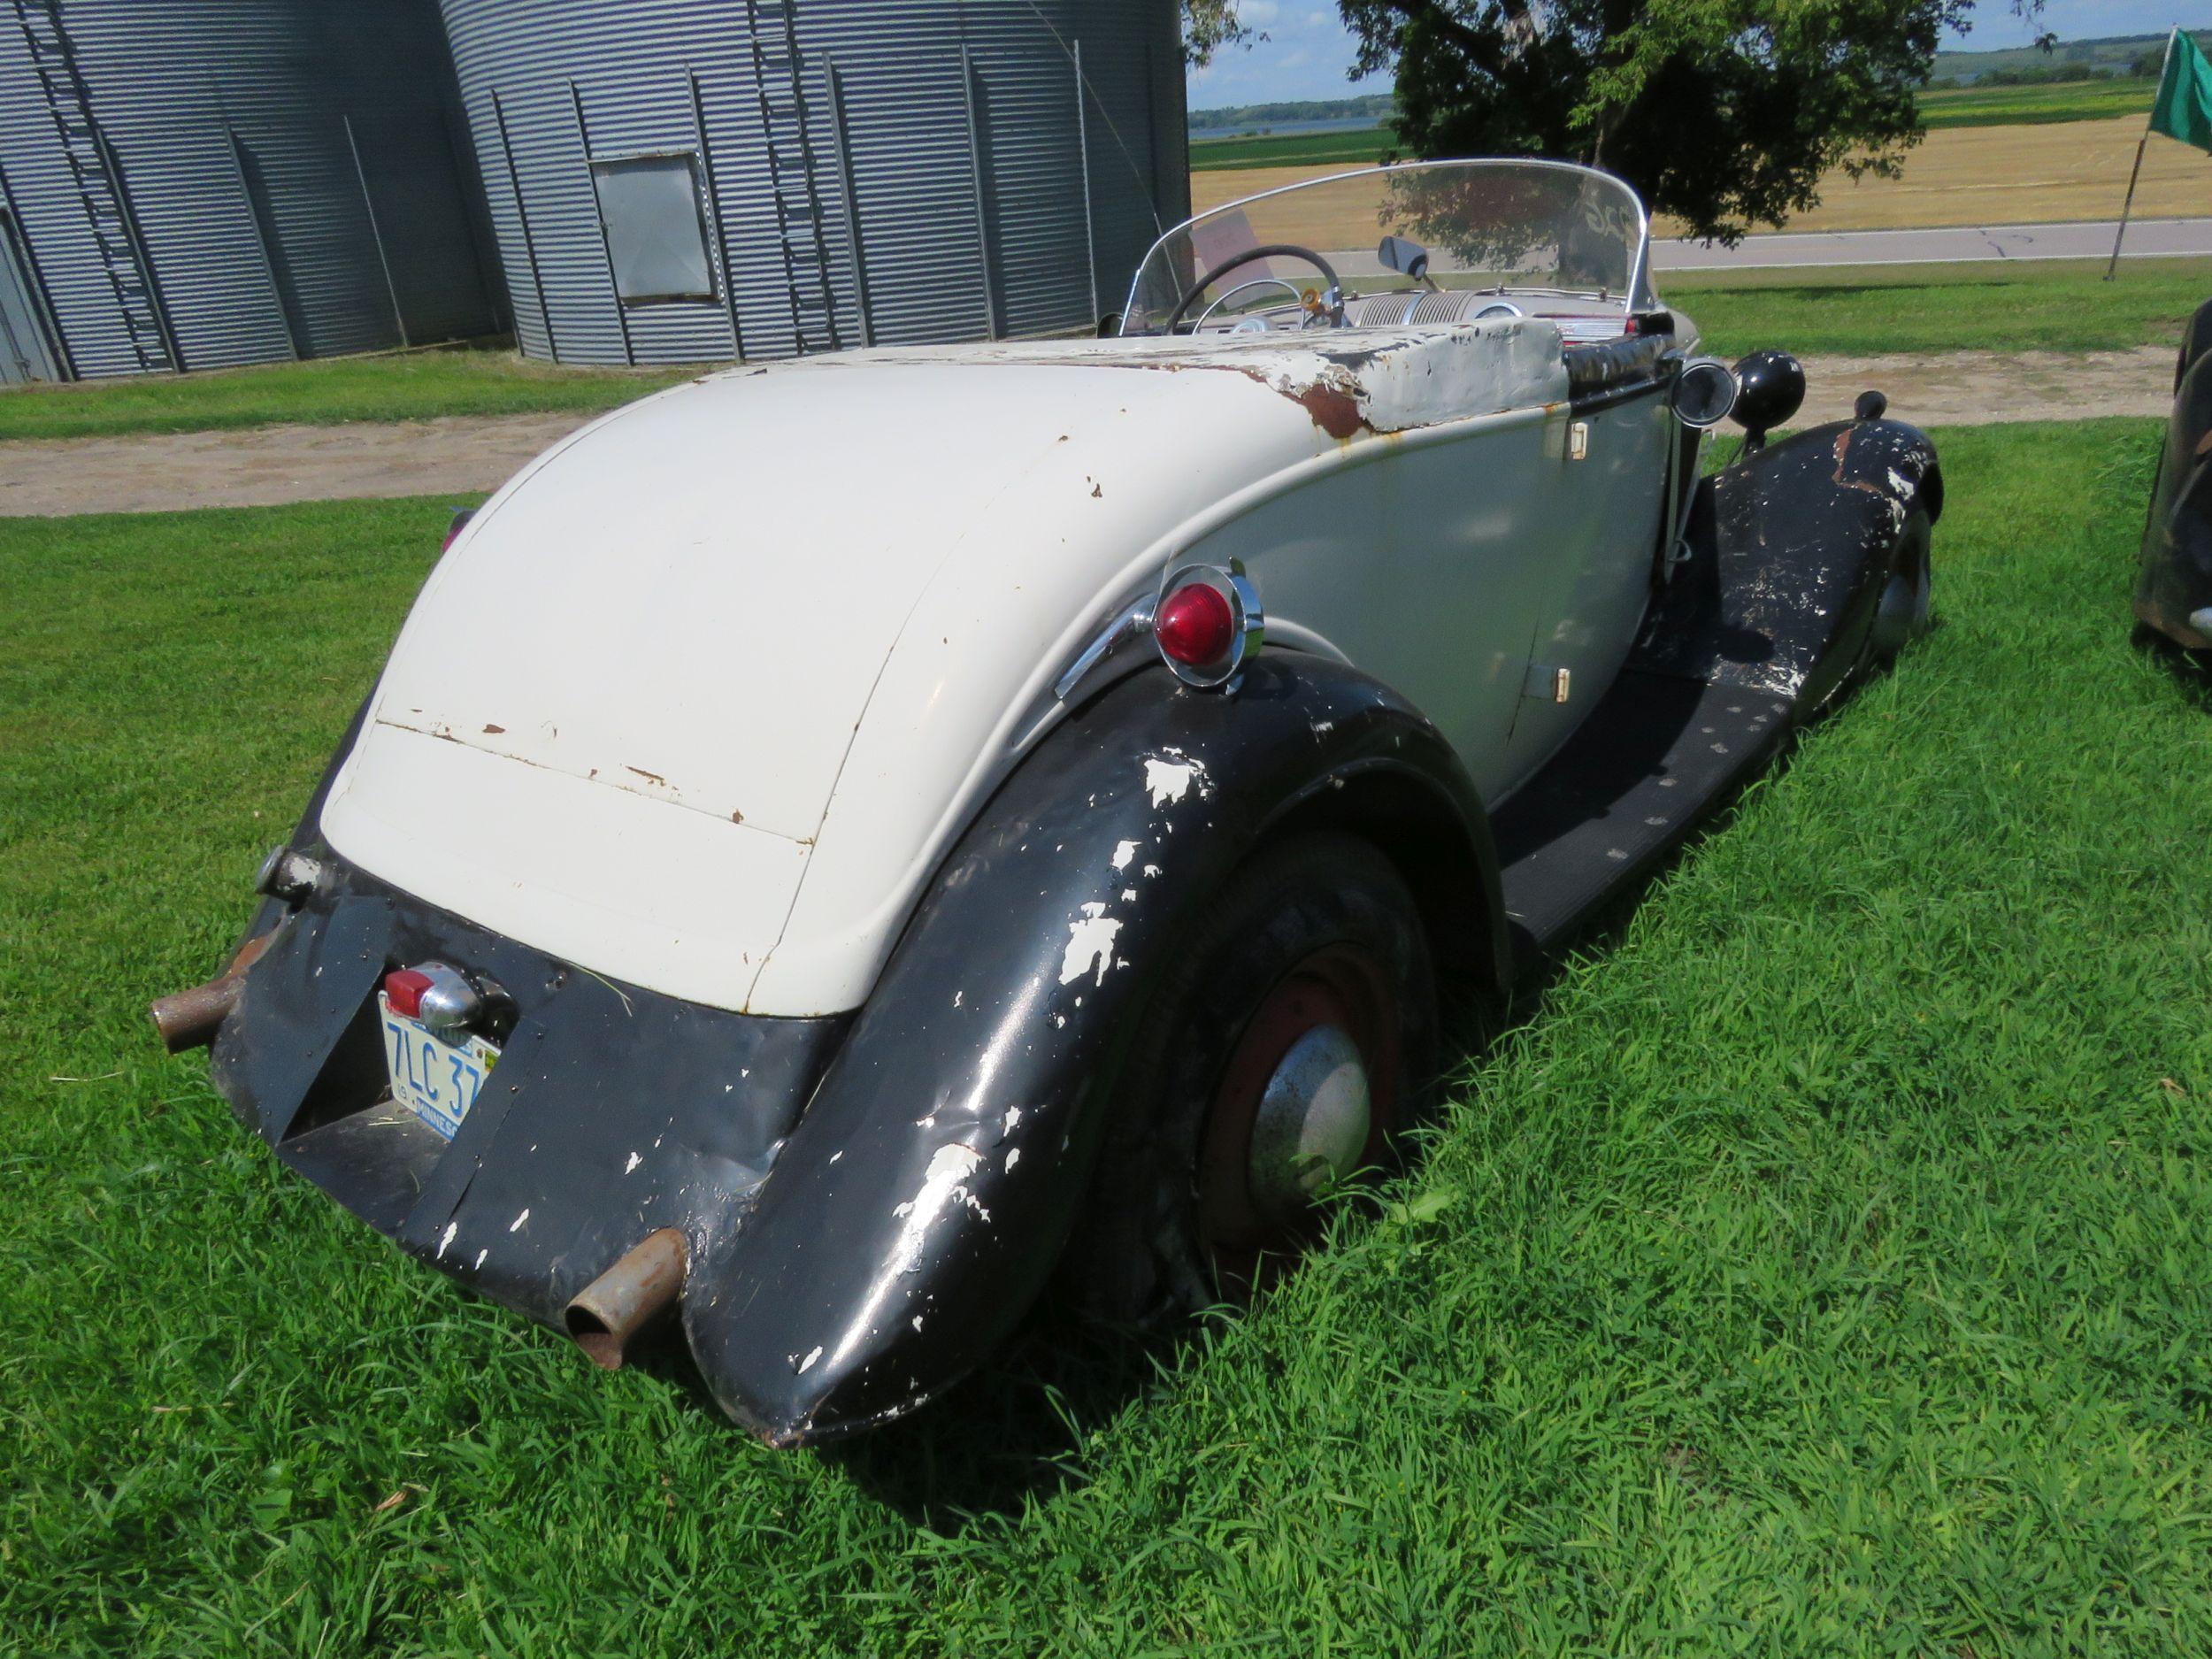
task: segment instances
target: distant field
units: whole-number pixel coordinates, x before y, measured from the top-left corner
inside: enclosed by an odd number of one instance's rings
[[[2011,126],[1959,124],[1935,130],[1907,157],[1901,178],[1854,180],[1839,172],[1824,179],[1819,205],[1789,222],[1789,230],[1837,230],[2104,219],[2118,215],[2141,127],[2139,121],[2124,117]],[[2212,216],[2212,159],[2175,141],[2157,137],[2147,150],[2134,211],[2141,218]],[[1219,169],[1194,163],[1191,194],[1197,211],[1339,169],[1345,162],[1253,163]],[[1661,221],[1656,234],[1679,236],[1683,228]]]
[[[2126,116],[2147,117],[2158,83],[2147,79],[2023,87],[1992,86],[1929,91],[1920,95],[1919,106],[1925,126],[1932,131],[1951,127],[2041,124]]]
[[[2147,115],[2156,83],[2133,80],[2033,87],[1969,88],[1924,93],[1919,103],[1925,124],[1931,132],[1962,127],[2038,125]],[[1189,148],[1194,172],[1332,164],[1372,165],[1396,143],[1394,132],[1387,124],[1370,127],[1317,133],[1194,137]]]
[[[1296,134],[1195,138],[1189,144],[1193,172],[1332,164],[1351,165],[1375,165],[1395,142],[1394,133],[1386,125],[1373,127]]]

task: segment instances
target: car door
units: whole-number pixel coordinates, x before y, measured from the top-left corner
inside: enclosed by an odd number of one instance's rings
[[[1555,519],[1563,464],[1557,457],[1554,422],[1532,411],[1440,442],[1376,442],[1373,449],[1256,507],[1190,551],[1189,559],[1213,564],[1240,557],[1253,574],[1268,610],[1271,646],[1333,649],[1409,698],[1446,734],[1486,802],[1502,793],[1512,778],[1511,737],[1528,666],[1529,648],[1557,569],[1573,549]]]
[[[1655,392],[1602,411],[1554,418],[1555,452],[1560,455],[1551,558],[1544,570],[1526,657],[1527,668],[1509,739],[1509,788],[1525,780],[1567,739],[1610,687],[1634,641],[1649,598],[1674,420],[1663,396]]]

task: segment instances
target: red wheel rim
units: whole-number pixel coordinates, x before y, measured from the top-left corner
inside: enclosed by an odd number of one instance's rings
[[[1251,1193],[1249,1174],[1253,1138],[1263,1094],[1293,1046],[1318,1026],[1334,1026],[1352,1040],[1366,1073],[1370,1126],[1358,1162],[1363,1168],[1380,1164],[1395,1135],[1402,1090],[1399,1010],[1391,979],[1369,950],[1341,942],[1318,949],[1293,966],[1262,999],[1239,1035],[1213,1094],[1202,1134],[1196,1167],[1199,1233],[1225,1288],[1250,1290],[1294,1256],[1313,1232],[1310,1217],[1283,1222],[1265,1216]]]

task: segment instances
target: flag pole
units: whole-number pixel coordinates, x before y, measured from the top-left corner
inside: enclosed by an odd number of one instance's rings
[[[2152,122],[2156,118],[2156,104],[2154,100],[2153,111],[2147,120],[2145,132],[2139,142],[2122,213],[2116,234],[2115,246],[2109,261],[2105,280],[2110,281],[2114,280],[2147,147]],[[2180,34],[2177,24],[2170,35],[2161,74],[2160,88],[2163,88],[2166,71],[2170,65],[2174,40]]]

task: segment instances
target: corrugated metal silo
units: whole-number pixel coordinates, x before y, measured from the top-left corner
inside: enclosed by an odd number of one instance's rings
[[[1179,11],[1173,0],[634,0],[617,7],[586,0],[443,0],[444,13],[524,350],[563,361],[650,363],[781,356],[841,346],[953,341],[1083,328],[1112,306],[1145,246],[1187,211]]]
[[[502,298],[488,242],[434,0],[0,0],[0,166],[6,173],[0,264],[13,263],[46,319],[61,373],[90,375],[257,363],[492,332],[502,326]]]

